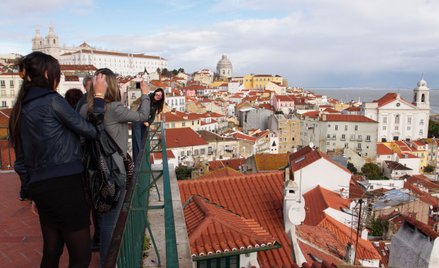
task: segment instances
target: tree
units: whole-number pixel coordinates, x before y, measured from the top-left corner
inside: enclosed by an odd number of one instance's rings
[[[357,169],[352,163],[348,162],[347,165],[347,169],[353,173],[353,174],[357,174],[358,170]]]
[[[433,137],[439,138],[439,123],[436,122],[432,120],[429,120],[429,126],[428,133],[428,137],[432,138]]]
[[[430,165],[428,165],[424,167],[423,171],[426,173],[431,173],[435,171],[435,167]]]
[[[373,163],[366,163],[361,169],[362,172],[368,179],[373,180],[380,180],[387,179],[382,176],[380,169],[380,168],[377,164]]]
[[[370,231],[370,235],[375,236],[384,236],[387,231],[389,227],[389,222],[385,220],[380,218],[375,218],[377,219],[372,219],[368,226],[367,226]]]
[[[188,166],[178,165],[175,170],[177,178],[177,180],[182,180],[189,179],[191,178],[192,168],[186,167]]]

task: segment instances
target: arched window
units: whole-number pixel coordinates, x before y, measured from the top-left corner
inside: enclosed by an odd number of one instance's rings
[[[395,118],[395,124],[399,124],[400,120],[400,116],[398,115],[396,115]]]
[[[421,102],[425,102],[425,94],[422,94],[421,97]]]

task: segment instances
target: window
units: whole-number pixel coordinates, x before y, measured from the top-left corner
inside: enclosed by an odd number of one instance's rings
[[[382,126],[382,130],[386,131],[384,130],[386,130],[386,126]]]
[[[366,136],[366,141],[370,142],[371,140],[371,136],[369,135]]]
[[[358,131],[358,125],[355,125],[354,130],[357,131]]]
[[[345,134],[342,134],[341,139],[341,140],[345,140]]]
[[[184,120],[182,123],[182,127],[185,127],[186,126],[186,122]]]
[[[399,115],[395,115],[395,124],[399,124],[400,122],[400,116]]]
[[[407,124],[411,124],[412,122],[412,117],[410,116],[408,117],[407,118]]]
[[[211,259],[205,260],[201,260],[197,262],[197,268],[239,268],[240,266],[239,259],[239,255],[233,255],[235,256],[231,256],[220,258]]]
[[[338,130],[338,125],[335,125],[335,130]]]
[[[200,150],[200,154],[203,155],[205,154],[205,148],[201,148]]]
[[[7,105],[6,101],[2,101],[1,106],[2,107],[6,107]]]
[[[387,116],[383,116],[382,119],[383,124],[387,124]]]
[[[424,125],[424,119],[421,119],[420,121],[420,125]]]
[[[349,130],[348,129],[348,125],[345,125],[345,131]]]
[[[199,152],[199,150],[197,149],[194,150],[194,155],[197,156]]]
[[[0,80],[0,86],[1,88],[5,88],[5,80]]]
[[[10,87],[13,88],[14,86],[14,80],[10,80]]]

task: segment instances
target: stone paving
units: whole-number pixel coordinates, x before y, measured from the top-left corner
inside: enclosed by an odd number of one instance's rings
[[[40,262],[42,255],[42,239],[38,217],[32,210],[32,206],[30,202],[18,200],[20,183],[18,175],[13,172],[9,173],[0,173],[0,267],[5,268],[35,268],[39,267]],[[99,252],[93,252],[92,261],[89,267],[99,267]],[[66,247],[60,262],[60,267],[68,267],[68,257]]]

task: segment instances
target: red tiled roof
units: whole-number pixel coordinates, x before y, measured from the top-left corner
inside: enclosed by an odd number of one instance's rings
[[[392,149],[388,147],[384,144],[380,143],[377,143],[376,150],[377,154],[380,155],[392,155],[393,153]]]
[[[292,96],[288,95],[275,95],[275,98],[280,102],[294,102],[294,98]]]
[[[346,245],[341,245],[337,238],[334,234],[329,232],[325,229],[314,226],[306,225],[299,225],[298,228],[299,245],[308,263],[312,261],[310,254],[311,254],[320,259],[326,261],[330,263],[339,264],[343,263],[342,259],[344,255]]]
[[[302,117],[304,117],[317,118],[319,116],[320,112],[318,111],[312,111],[304,113],[303,112]]]
[[[382,97],[380,99],[373,101],[378,103],[378,107],[381,107],[397,99],[398,93],[388,93]],[[410,106],[414,106],[411,103],[400,97],[400,100]]]
[[[386,165],[387,165],[389,169],[394,170],[411,170],[413,169],[409,168],[402,164],[398,162],[394,161],[384,161]]]
[[[214,170],[219,169],[225,167],[230,167],[234,169],[239,171],[241,166],[245,163],[246,159],[244,158],[240,158],[236,159],[220,160],[218,160],[209,162],[209,170]]]
[[[241,176],[242,174],[242,173],[230,167],[226,167],[228,166],[213,170],[203,175],[196,178],[197,179],[202,179],[220,177],[224,177]]]
[[[388,267],[390,250],[389,249],[388,244],[390,244],[389,242],[381,241],[374,241],[372,243],[375,248],[380,255],[381,256],[381,260],[380,264],[384,265],[384,267]]]
[[[317,149],[313,149],[309,147],[311,146],[306,146],[295,153],[291,154],[289,160],[290,165],[291,169],[293,172],[305,167],[309,165],[322,158],[323,158],[350,174],[351,172],[346,168],[342,166],[333,160],[326,154],[322,152]]]
[[[166,117],[166,122],[170,122],[187,121],[197,120],[201,118],[200,115],[193,113],[185,113],[177,111],[171,111],[173,112],[168,112],[164,113],[165,119]]]
[[[221,254],[228,252],[260,248],[267,246],[272,247],[277,245],[275,238],[271,235],[253,219],[247,219],[201,197],[201,196],[190,196],[190,200],[184,208],[184,214],[188,232],[192,256],[201,256]]]
[[[61,72],[62,71],[82,71],[95,71],[98,69],[93,65],[70,65],[62,64],[64,65],[60,65]]]
[[[321,222],[324,218],[325,214],[323,211],[328,208],[332,208],[341,211],[341,208],[349,208],[351,200],[342,198],[341,196],[336,193],[331,191],[324,188],[319,185],[313,189],[305,193],[303,196],[305,200],[305,209],[307,213],[305,218],[304,223],[310,225],[316,225]]]
[[[69,81],[73,82],[75,81],[79,81],[79,77],[76,75],[66,75],[65,77],[65,81]]]
[[[323,228],[332,233],[336,236],[338,241],[343,245],[347,245],[349,242],[355,245],[356,237],[356,232],[348,227],[329,216],[325,216],[325,218],[316,226]],[[365,259],[369,260],[374,259],[381,259],[381,257],[373,246],[370,241],[363,239],[360,237],[358,238],[357,253],[357,259]]]
[[[430,192],[437,192],[439,187],[439,185],[436,184],[432,182],[427,178],[423,175],[416,175],[409,177],[405,183],[404,184],[404,188],[408,189],[415,193],[422,201],[431,205],[436,208],[438,208],[439,206],[439,199],[431,194]]]
[[[173,148],[193,146],[202,145],[207,145],[208,143],[199,136],[195,131],[190,128],[168,128],[170,129],[166,129],[166,142],[167,148]]]
[[[254,143],[256,142],[256,138],[240,133],[236,132],[237,133],[233,133],[232,136],[237,139],[250,141],[250,142]]]
[[[227,177],[198,180],[178,181],[182,204],[192,195],[200,195],[207,198],[213,202],[221,205],[247,219],[253,219],[279,242],[282,247],[278,249],[263,251],[258,252],[258,261],[261,268],[282,267],[293,267],[294,263],[290,241],[287,234],[284,230],[282,209],[283,205],[283,193],[284,173],[279,171],[273,172],[249,174],[235,177]],[[223,237],[220,241],[228,241],[228,237]]]
[[[362,198],[364,197],[365,190],[360,186],[358,185],[355,179],[351,179],[350,181],[349,190],[349,198],[353,199]]]
[[[322,116],[323,121],[327,121],[346,122],[362,122],[373,123],[377,123],[377,121],[371,119],[365,116],[361,115],[352,115],[334,114],[329,114]],[[325,118],[326,116],[326,120]]]
[[[299,246],[306,259],[307,263],[303,263],[302,266],[304,268],[306,267],[313,268],[317,267],[322,268],[335,268],[339,267],[335,264],[339,264],[343,263],[340,259],[335,257],[324,251],[310,244],[303,241],[299,241]],[[318,258],[318,261],[317,261],[313,259]]]
[[[323,111],[326,113],[332,113],[339,114],[340,112],[332,108],[327,108]]]
[[[415,155],[410,153],[405,152],[403,153],[397,153],[398,157],[401,159],[415,158],[419,158],[419,157]]]
[[[170,86],[158,80],[151,80],[150,83],[151,84],[156,87],[159,87],[164,89],[165,88]]]
[[[349,108],[344,109],[344,111],[353,112],[357,112],[361,111],[361,107],[351,106],[352,107],[347,107]]]

